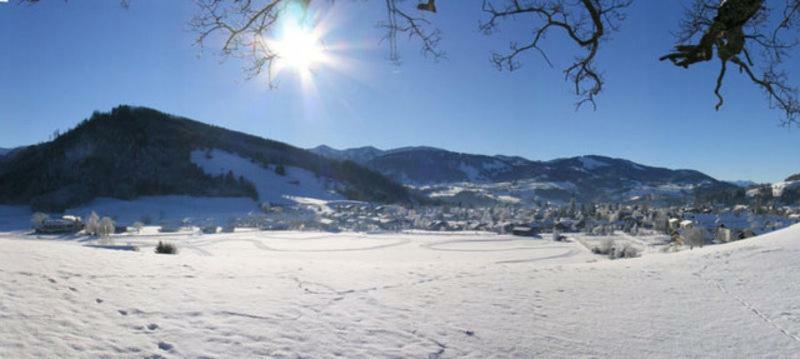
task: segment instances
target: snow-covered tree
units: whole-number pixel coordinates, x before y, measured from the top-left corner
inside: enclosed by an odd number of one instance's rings
[[[685,230],[683,236],[685,240],[685,244],[689,245],[691,250],[696,246],[702,247],[705,243],[705,240],[707,236],[707,233],[705,229],[698,227],[692,227],[694,228],[689,228]]]
[[[88,235],[98,235],[100,224],[100,219],[96,212],[93,211],[87,219],[85,226],[85,233]]]
[[[594,228],[594,223],[591,221],[587,221],[584,228],[584,232],[588,235],[594,234],[593,233]]]
[[[41,226],[45,220],[49,219],[49,217],[47,214],[40,212],[35,212],[32,216],[31,221],[33,225],[33,226],[37,228]]]
[[[667,214],[663,211],[658,211],[655,216],[653,222],[653,226],[655,230],[661,233],[669,233],[669,218]]]
[[[108,217],[103,217],[99,223],[97,234],[102,237],[106,238],[113,234],[115,230],[115,226],[112,219]]]

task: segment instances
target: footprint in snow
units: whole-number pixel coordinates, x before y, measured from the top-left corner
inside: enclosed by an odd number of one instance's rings
[[[147,325],[147,329],[152,330],[150,331],[158,329],[159,327],[157,324],[153,323]]]
[[[129,313],[125,310],[118,310],[118,313],[124,316],[127,316],[128,314]]]
[[[174,347],[173,345],[162,341],[158,343],[158,348],[165,351],[171,351]]]

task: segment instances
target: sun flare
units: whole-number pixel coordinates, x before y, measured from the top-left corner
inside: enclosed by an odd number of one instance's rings
[[[295,24],[284,26],[281,36],[274,44],[275,51],[282,66],[289,67],[302,74],[307,74],[318,64],[324,61],[324,50],[320,38],[315,29],[308,29]]]
[[[334,17],[332,12],[321,13],[315,10],[300,6],[299,2],[290,4],[282,14],[273,32],[263,38],[264,44],[267,49],[267,55],[271,56],[269,79],[287,76],[297,78],[305,94],[313,95],[317,90],[317,82],[326,80],[323,71],[332,70],[338,73],[349,71],[348,65],[341,55],[343,44],[330,38],[330,34]]]

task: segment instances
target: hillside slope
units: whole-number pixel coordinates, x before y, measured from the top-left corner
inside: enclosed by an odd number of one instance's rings
[[[307,171],[315,177],[332,183],[332,188],[346,198],[384,202],[408,202],[408,194],[404,188],[379,174],[353,163],[331,160],[289,145],[163,113],[152,109],[124,106],[120,106],[107,113],[95,113],[76,127],[52,141],[28,147],[18,152],[0,167],[0,203],[29,204],[38,209],[59,210],[87,202],[96,197],[111,197],[123,199],[157,195],[244,196],[257,200],[260,196],[253,181],[233,172],[209,174],[190,159],[193,150],[221,150],[252,162],[266,169],[288,168],[293,167]]]

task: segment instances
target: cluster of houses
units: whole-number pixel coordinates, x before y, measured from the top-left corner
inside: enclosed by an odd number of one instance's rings
[[[221,226],[212,222],[195,223],[185,220],[179,224],[161,226],[163,232],[173,232],[185,227],[198,227],[205,233],[229,232],[238,227],[248,227],[266,230],[293,230],[348,231],[364,232],[416,230],[437,231],[484,231],[522,236],[537,236],[543,233],[557,233],[580,232],[591,235],[607,235],[619,231],[635,234],[644,232],[670,234],[675,242],[685,242],[690,234],[703,236],[703,242],[728,242],[768,232],[800,222],[800,209],[789,207],[750,208],[746,206],[727,208],[710,208],[680,207],[658,208],[640,205],[590,204],[579,205],[573,202],[566,205],[545,204],[537,207],[497,206],[475,208],[455,206],[422,206],[410,208],[394,205],[385,205],[353,201],[335,201],[322,204],[301,204],[290,206],[264,206],[261,212],[242,218],[232,218]],[[64,216],[60,218],[42,220],[35,228],[37,233],[47,234],[80,232],[85,226],[80,217]],[[116,231],[125,231],[128,226],[117,226]]]
[[[81,218],[77,216],[65,215],[59,218],[43,218],[34,222],[34,231],[38,234],[63,234],[76,233],[84,229],[84,224]]]
[[[317,210],[316,219],[328,227],[340,230],[363,231],[396,231],[409,229],[435,231],[485,231],[523,236],[534,236],[545,233],[583,232],[587,234],[604,235],[619,231],[635,234],[645,231],[670,235],[680,243],[688,230],[701,231],[706,242],[726,242],[746,238],[779,229],[800,222],[800,209],[789,207],[752,209],[743,205],[732,208],[688,207],[657,208],[638,205],[604,204],[584,205],[571,204],[564,206],[548,205],[532,208],[508,206],[500,206],[476,208],[437,206],[409,208],[353,202],[331,203],[323,210]]]
[[[681,210],[673,217],[669,218],[667,233],[673,236],[675,241],[681,243],[687,241],[687,232],[696,235],[701,235],[706,243],[725,243],[743,239],[784,228],[790,225],[800,222],[800,214],[796,208],[790,207],[752,210],[746,206],[736,206],[738,207],[718,210],[686,208]]]

